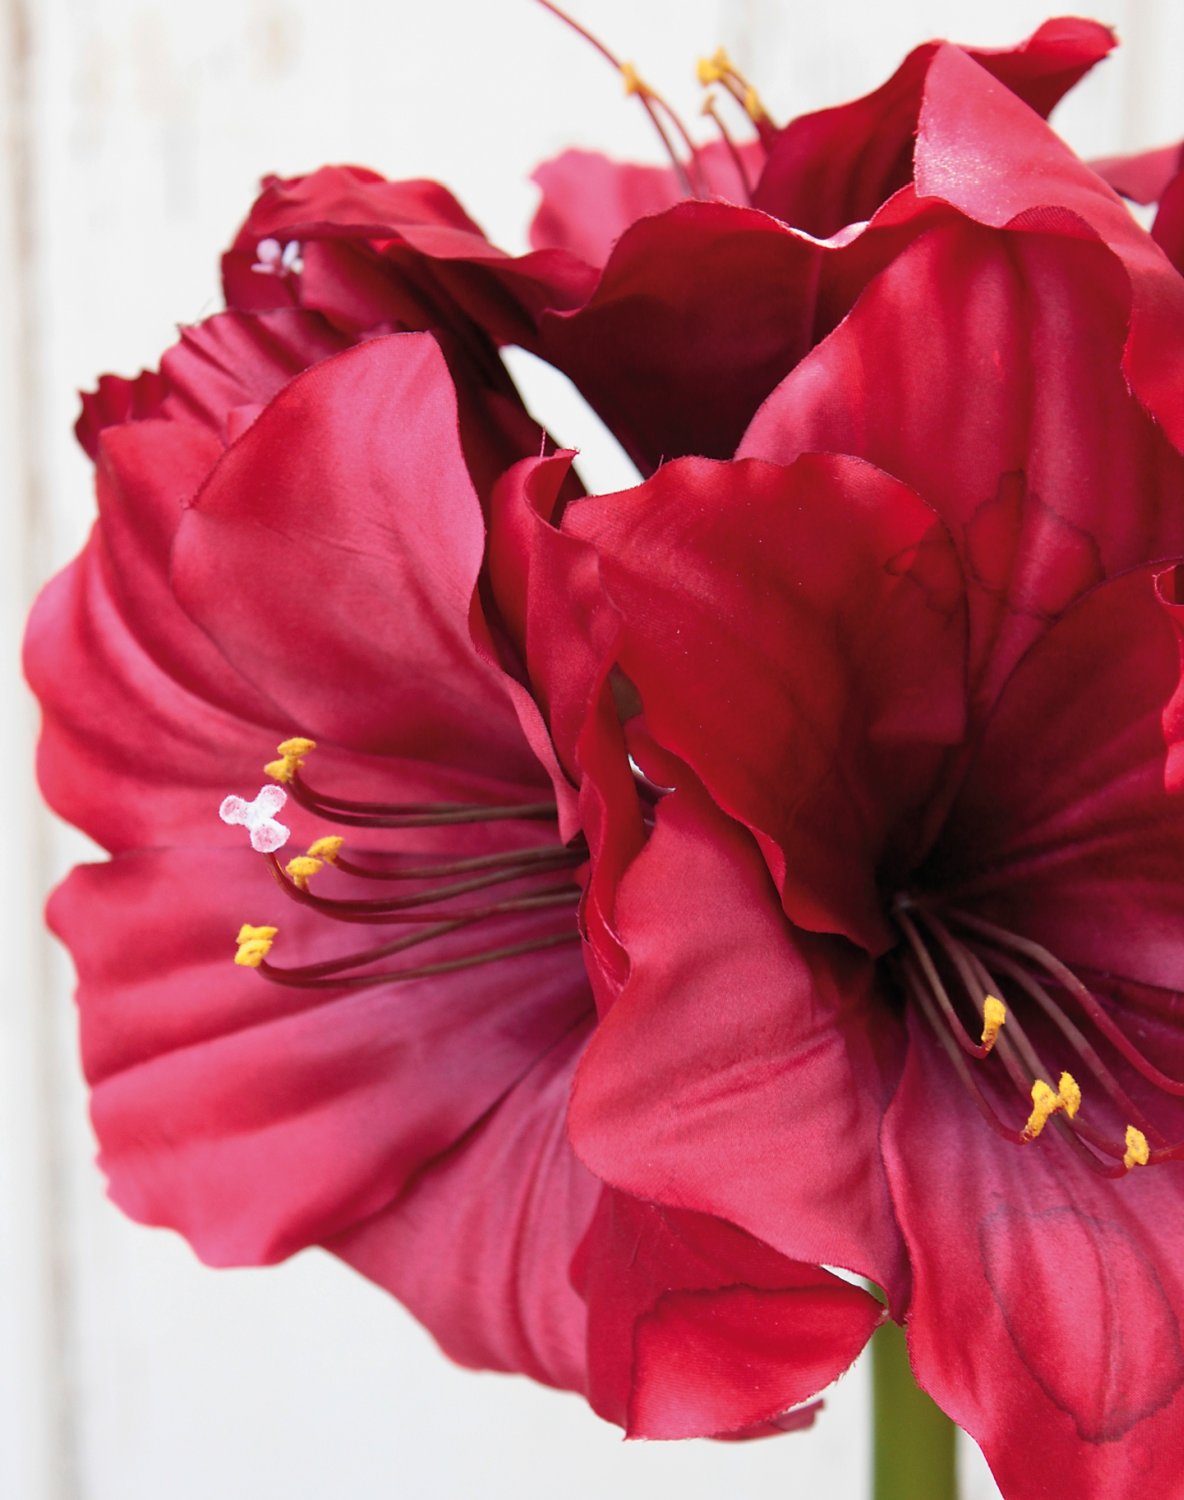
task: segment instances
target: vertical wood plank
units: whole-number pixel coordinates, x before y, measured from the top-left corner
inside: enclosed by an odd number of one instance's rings
[[[67,1308],[61,1216],[61,1146],[57,1108],[60,1075],[55,1052],[54,992],[42,930],[41,904],[45,884],[47,820],[28,788],[35,731],[35,709],[20,678],[18,645],[35,583],[51,550],[36,449],[42,385],[43,285],[41,281],[36,99],[42,34],[35,6],[24,0],[4,0],[0,29],[0,260],[0,448],[5,457],[6,492],[0,512],[0,633],[6,646],[0,661],[0,781],[5,787],[4,858],[0,863],[0,901],[4,970],[0,1047],[0,1295],[0,1493],[32,1500],[73,1500],[64,1350]]]

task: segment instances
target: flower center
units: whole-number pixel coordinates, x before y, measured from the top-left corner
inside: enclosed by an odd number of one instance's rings
[[[239,930],[235,963],[253,968],[271,982],[305,988],[355,988],[430,977],[579,940],[574,920],[559,930],[513,942],[489,941],[498,926],[525,913],[575,907],[581,891],[572,874],[588,857],[585,845],[567,846],[558,841],[553,801],[492,805],[470,802],[394,804],[348,800],[312,787],[301,774],[304,760],[316,746],[312,740],[294,737],[278,746],[279,757],[264,768],[273,779],[250,804],[237,797],[226,797],[219,812],[224,822],[244,826],[284,894],[294,902],[338,923],[394,928],[396,932],[381,942],[297,968],[276,966],[268,958],[279,929],[246,924]],[[552,839],[534,845],[478,854],[413,855],[370,848],[347,852],[344,835],[319,836],[304,853],[282,862],[278,852],[291,835],[275,816],[289,799],[327,822],[348,828],[398,830],[532,820],[551,825]],[[309,885],[328,868],[340,893],[324,896]],[[463,944],[463,934],[480,927],[481,945]],[[422,947],[425,951],[391,966],[386,961]],[[442,952],[441,941],[461,933],[462,951],[452,942]],[[470,900],[477,893],[492,893],[484,899]]]
[[[984,1119],[1003,1138],[1020,1145],[1036,1140],[1050,1122],[1091,1169],[1107,1177],[1120,1177],[1133,1167],[1184,1158],[1184,1143],[1169,1143],[1115,1074],[1124,1065],[1166,1095],[1184,1098],[1184,1083],[1163,1073],[1139,1049],[1116,1018],[1081,980],[1042,945],[966,911],[946,906],[931,897],[900,894],[893,903],[892,915],[902,940],[889,959],[904,997],[923,1015]],[[1008,1123],[995,1106],[1001,1090],[1018,1092],[1030,1111],[1022,1129]],[[1072,1069],[1051,1070],[1042,1054],[1052,1047]],[[1092,1116],[1095,1106],[1107,1122],[1100,1126]],[[989,1072],[974,1066],[992,1059]]]

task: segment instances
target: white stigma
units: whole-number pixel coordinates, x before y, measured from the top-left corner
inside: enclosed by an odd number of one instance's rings
[[[303,270],[302,249],[300,242],[294,240],[282,245],[279,240],[269,237],[259,241],[256,247],[256,259],[251,269],[257,273],[282,277],[299,274]]]
[[[267,784],[250,803],[234,794],[225,798],[219,807],[219,816],[227,825],[242,826],[248,830],[251,845],[258,853],[273,853],[283,846],[290,838],[290,830],[275,820],[274,815],[279,812],[287,801],[287,794],[278,784]]]

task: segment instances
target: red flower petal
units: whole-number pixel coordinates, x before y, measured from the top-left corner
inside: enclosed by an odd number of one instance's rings
[[[54,895],[50,914],[54,928],[70,945],[78,969],[83,1061],[92,1089],[92,1114],[112,1195],[130,1217],[179,1229],[204,1260],[216,1264],[269,1262],[341,1231],[390,1205],[413,1175],[467,1134],[590,1010],[587,980],[574,944],[432,978],[361,990],[310,990],[276,985],[232,964],[234,932],[243,919],[280,928],[274,962],[316,960],[349,947],[350,932],[283,899],[259,862],[236,852],[180,851],[125,854],[105,865],[80,867]],[[498,932],[507,944],[554,932],[573,919],[566,910],[505,919]],[[463,952],[483,945],[471,936],[456,940]]]
[[[918,876],[921,886],[943,891],[954,905],[972,904],[975,913],[1041,943],[1071,967],[1124,976],[1171,990],[1184,987],[1184,798],[1166,792],[1163,712],[1181,676],[1175,634],[1158,598],[1151,570],[1142,569],[1100,586],[1052,626],[1013,672],[984,730],[932,857]]]
[[[886,1286],[898,1307],[907,1298],[907,1274],[879,1163],[878,1128],[900,1061],[899,1026],[874,993],[872,966],[854,950],[790,932],[759,853],[747,834],[712,807],[687,772],[678,791],[662,800],[654,833],[622,882],[614,918],[631,965],[628,980],[593,1038],[576,1081],[569,1123],[575,1150],[600,1177],[628,1193],[727,1219],[791,1259],[853,1268]]]
[[[932,42],[914,50],[888,82],[861,100],[794,119],[778,134],[754,196],[754,205],[820,237],[828,237],[849,223],[870,219],[883,202],[909,181],[918,116],[928,70],[942,44]],[[1097,23],[1069,18],[1045,22],[1028,40],[1011,49],[965,51],[1030,106],[1046,116],[1062,96],[1115,45],[1113,32]]]
[[[674,167],[639,166],[615,161],[591,150],[568,150],[539,166],[531,176],[544,195],[530,229],[531,244],[537,249],[555,248],[568,251],[592,266],[602,266],[621,234],[637,220],[673,206],[687,196]],[[697,151],[694,170],[703,179],[701,197],[718,197],[740,205],[748,202],[748,195],[729,149],[717,140]],[[758,141],[738,143],[737,150],[754,181],[765,155]]]
[[[499,673],[475,652],[468,623],[486,538],[481,508],[458,444],[455,395],[439,348],[429,336],[398,335],[373,340],[318,366],[286,387],[217,466],[181,525],[174,553],[174,587],[181,602],[235,664],[289,714],[293,730],[365,751],[414,757],[504,778],[518,788],[539,780],[539,767],[527,750]]]
[[[355,270],[373,265],[376,254],[392,242],[411,251],[418,269],[410,296],[431,305],[440,303],[436,288],[484,332],[501,342],[527,338],[543,308],[575,306],[586,298],[595,273],[570,256],[549,250],[515,258],[492,246],[446,188],[428,181],[388,182],[363,167],[326,167],[303,178],[269,179],[222,265],[228,304],[251,309],[274,306],[278,296],[298,297],[304,306],[330,309],[341,296],[356,307]],[[302,244],[305,273],[285,280],[251,271],[259,241],[268,238]],[[378,280],[373,315],[358,311],[368,329],[384,328],[390,316],[389,295]],[[317,263],[317,245],[335,240],[351,253]],[[397,255],[386,275],[397,286],[402,279]],[[395,296],[408,297],[408,291],[399,288]]]
[[[904,487],[861,461],[811,454],[788,469],[766,464],[677,460],[635,491],[577,503],[566,512],[565,531],[596,543],[606,592],[623,619],[616,659],[641,694],[649,727],[660,743],[692,766],[719,805],[757,833],[794,922],[813,930],[842,931],[874,951],[890,942],[878,881],[917,836],[918,815],[948,748],[964,729],[964,629],[961,576],[948,541],[932,512]]]
[[[1175,1487],[1184,1457],[1184,1353],[1181,1348],[1184,1284],[1178,1270],[1179,1181],[1174,1166],[1139,1169],[1118,1183],[1097,1178],[1054,1138],[1018,1148],[1000,1140],[981,1120],[922,1022],[911,1026],[909,1062],[885,1124],[885,1153],[896,1209],[908,1241],[915,1283],[909,1321],[911,1354],[920,1384],[981,1444],[1008,1500],[1044,1500],[1051,1481],[1059,1492],[1131,1500]]]
[[[789,375],[756,415],[740,453],[785,462],[812,448],[857,453],[903,480],[944,516],[964,561],[971,613],[972,679],[979,708],[989,703],[1026,646],[1085,589],[1134,563],[1172,555],[1184,546],[1184,461],[1131,395],[1121,364],[1131,304],[1128,281],[1101,245],[1052,233],[1003,233],[948,223],[921,236],[873,281],[848,319]]]
[[[1024,226],[1066,235],[1096,237],[1111,249],[1131,282],[1130,316],[1122,368],[1136,394],[1178,447],[1184,447],[1184,397],[1179,380],[1178,353],[1184,333],[1184,284],[1112,191],[1042,123],[957,49],[942,48],[929,71],[919,129],[915,170],[918,193],[937,196],[981,223],[1003,227],[1018,219]]]
[[[450,1357],[470,1367],[518,1371],[545,1383],[584,1392],[587,1387],[587,1312],[571,1281],[570,1264],[591,1220],[602,1186],[573,1156],[564,1127],[568,1088],[589,1028],[580,1024],[539,1057],[466,1137],[426,1167],[387,1208],[328,1243],[328,1248],[392,1293],[432,1332]]]
[[[793,1263],[728,1224],[697,1214],[665,1208],[606,1191],[578,1260],[576,1275],[588,1304],[589,1398],[601,1415],[624,1426],[630,1437],[669,1439],[729,1433],[766,1424],[834,1379],[851,1363],[884,1314],[870,1294],[812,1266]]]

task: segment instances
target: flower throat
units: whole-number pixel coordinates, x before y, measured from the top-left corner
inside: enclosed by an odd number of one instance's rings
[[[555,802],[488,804],[469,802],[391,804],[343,799],[312,787],[301,770],[316,743],[303,737],[281,742],[277,758],[264,768],[272,780],[251,803],[234,796],[224,799],[219,813],[225,823],[246,827],[253,848],[262,855],[286,898],[336,923],[397,928],[397,936],[332,958],[295,967],[277,966],[269,959],[279,928],[244,924],[239,930],[234,961],[274,983],[302,988],[358,988],[431,977],[579,941],[574,920],[560,930],[511,942],[489,943],[489,930],[527,913],[575,908],[581,889],[571,876],[588,855],[583,843],[569,847],[557,842]],[[551,841],[469,856],[455,854],[402,856],[368,848],[347,853],[345,835],[329,834],[315,839],[304,853],[281,862],[279,851],[289,839],[289,830],[274,817],[290,799],[317,817],[346,828],[408,830],[529,820],[551,825]],[[484,945],[440,948],[444,939],[481,927]],[[329,867],[342,893],[328,897],[312,890],[311,882]],[[376,968],[422,947],[414,959]],[[385,886],[394,886],[394,893],[361,894]],[[513,886],[512,893],[497,896],[497,887]],[[491,899],[466,900],[487,891]]]
[[[1163,1094],[1184,1099],[1184,1083],[1168,1076],[1145,1057],[1111,1012],[1071,970],[1040,944],[928,895],[898,895],[891,914],[902,941],[889,960],[904,998],[923,1016],[985,1121],[998,1134],[1015,1145],[1034,1142],[1051,1122],[1081,1161],[1104,1177],[1122,1177],[1134,1167],[1184,1159],[1184,1142],[1170,1143],[1116,1075],[1122,1064]],[[1018,1129],[1000,1115],[991,1097],[1004,1078],[1030,1109],[1026,1123]],[[1044,1035],[1054,1034],[1060,1060],[1070,1061],[1072,1070],[1050,1071],[1022,1018],[1039,1018]],[[1090,1107],[1101,1102],[1111,1122],[1126,1121],[1125,1127],[1099,1128]],[[996,1070],[992,1076],[975,1067],[993,1056]]]

